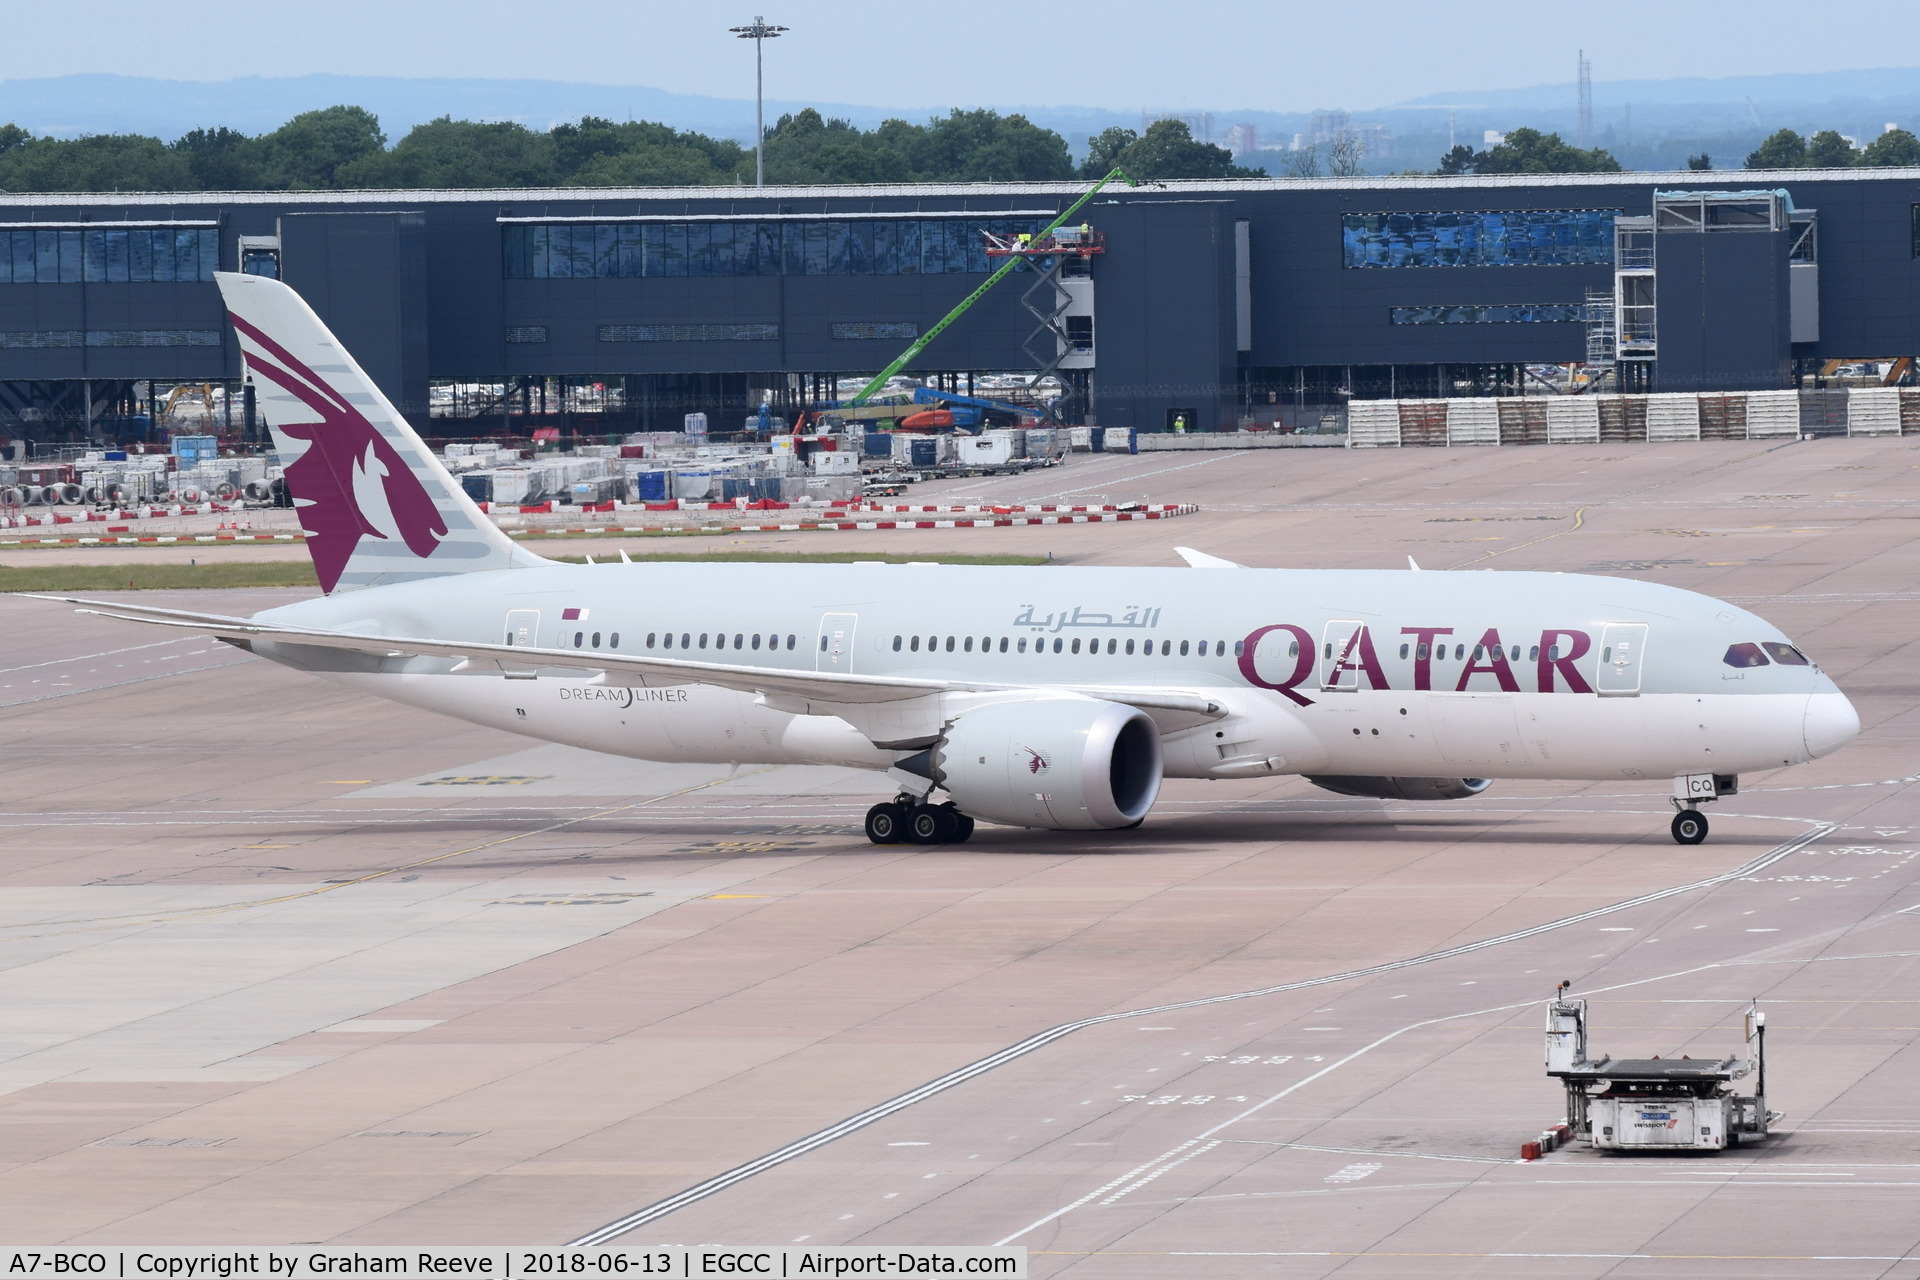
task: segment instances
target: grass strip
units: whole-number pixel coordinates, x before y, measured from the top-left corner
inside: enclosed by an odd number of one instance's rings
[[[120,590],[319,587],[310,560],[293,561],[249,561],[197,564],[163,564],[141,563],[16,567],[0,566],[0,592],[92,592]]]
[[[318,587],[310,560],[218,562],[194,565],[149,563],[15,567],[0,566],[0,592],[90,592],[123,590]],[[788,563],[842,564],[860,561],[970,565],[1028,566],[1047,564],[1045,557],[1009,555],[899,554],[854,551],[814,553],[730,550],[701,553],[650,553],[631,556],[635,562]],[[583,557],[554,557],[561,563],[584,563]],[[609,564],[609,558],[597,557],[597,564]]]

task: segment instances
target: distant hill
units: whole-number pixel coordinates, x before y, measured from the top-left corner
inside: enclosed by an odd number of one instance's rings
[[[1697,77],[1656,80],[1596,80],[1593,86],[1595,110],[1629,103],[1670,106],[1742,103],[1750,97],[1757,103],[1776,108],[1841,102],[1920,101],[1920,69],[1885,68],[1814,73],[1790,73],[1710,79]],[[1571,81],[1509,90],[1465,90],[1412,99],[1400,106],[1444,106],[1474,102],[1498,109],[1564,108],[1574,101],[1575,86]]]
[[[10,121],[36,134],[63,137],[103,133],[138,133],[170,140],[195,128],[225,126],[253,134],[270,131],[300,112],[343,104],[362,106],[378,116],[391,142],[417,125],[447,114],[457,119],[518,122],[540,131],[590,114],[614,120],[646,120],[751,144],[753,124],[753,100],[674,93],[651,88],[532,80],[442,79],[328,75],[201,82],[103,74],[80,74],[49,78],[0,80],[0,124]],[[948,110],[945,106],[879,108],[826,102],[770,100],[764,106],[769,127],[781,114],[809,107],[868,129],[891,117],[921,123]],[[1139,114],[1070,107],[1025,109],[1011,106],[1000,111],[1021,111],[1072,140],[1117,124],[1139,128]]]
[[[99,74],[38,78],[0,80],[0,124],[10,121],[37,134],[69,137],[92,133],[139,133],[172,139],[194,128],[222,125],[254,134],[270,131],[300,112],[340,104],[361,105],[378,116],[390,142],[434,117],[517,121],[539,130],[586,115],[642,120],[751,143],[752,100],[676,93],[651,88],[533,80],[445,79],[328,75],[204,82]],[[1763,135],[1784,126],[1806,132],[1831,127],[1865,142],[1890,121],[1911,129],[1920,123],[1920,68],[1734,77],[1597,81],[1594,86],[1594,145],[1606,147],[1632,168],[1677,168],[1694,151],[1710,151],[1721,166],[1735,166]],[[1505,90],[1462,90],[1366,108],[1346,104],[1354,124],[1384,124],[1395,136],[1390,149],[1363,161],[1374,172],[1432,168],[1452,139],[1479,147],[1484,131],[1530,126],[1575,137],[1575,86],[1568,82]],[[1311,127],[1310,114],[1218,107],[1188,110],[1198,138],[1224,144],[1232,125],[1253,125],[1263,148],[1284,147]],[[1077,158],[1084,155],[1088,136],[1110,127],[1142,128],[1142,114],[1071,105],[1033,106],[969,103],[1021,114],[1066,138]],[[890,117],[920,122],[945,113],[948,106],[878,108],[844,104],[777,100],[766,103],[767,122],[807,106],[867,129]],[[1267,149],[1250,160],[1280,174],[1285,156]]]

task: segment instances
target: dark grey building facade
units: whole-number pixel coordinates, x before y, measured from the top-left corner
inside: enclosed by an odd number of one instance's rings
[[[986,238],[1037,230],[1085,190],[1073,184],[930,186],[0,196],[0,434],[17,439],[106,439],[142,431],[159,388],[235,379],[238,362],[211,277],[214,269],[274,272],[302,292],[409,416],[449,436],[576,418],[580,429],[672,429],[691,410],[732,426],[765,394],[787,412],[832,395],[832,378],[876,371],[987,277]],[[1105,191],[1079,217],[1103,237],[1102,251],[1056,294],[1033,269],[1013,273],[938,339],[909,371],[948,381],[1057,363],[1077,390],[1062,412],[1103,425],[1162,430],[1177,416],[1202,429],[1313,414],[1356,398],[1520,393],[1530,366],[1586,364],[1620,389],[1678,391],[1786,388],[1822,360],[1902,357],[1920,352],[1920,170],[1178,182]],[[1080,324],[1071,353],[1027,303]],[[566,388],[591,384],[598,398],[570,410]]]

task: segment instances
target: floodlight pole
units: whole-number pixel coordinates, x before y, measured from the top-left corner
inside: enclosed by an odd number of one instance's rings
[[[756,133],[755,142],[756,164],[756,187],[764,187],[763,59],[762,54],[764,40],[777,37],[789,29],[783,26],[766,24],[762,16],[756,15],[752,25],[728,29],[742,39],[753,39],[756,47]]]

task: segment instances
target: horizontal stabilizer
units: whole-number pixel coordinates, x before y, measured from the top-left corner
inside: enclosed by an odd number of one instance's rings
[[[1175,552],[1183,558],[1190,567],[1208,569],[1236,569],[1248,567],[1236,562],[1213,556],[1188,547],[1175,547]]]

